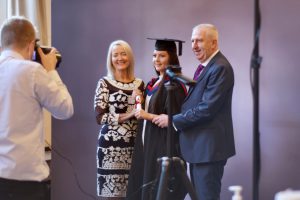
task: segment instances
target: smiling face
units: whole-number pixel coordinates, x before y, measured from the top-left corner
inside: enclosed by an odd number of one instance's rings
[[[198,27],[193,30],[191,38],[192,45],[192,49],[197,59],[202,63],[206,61],[218,48],[217,41],[217,39],[209,29],[204,27]]]
[[[152,58],[153,64],[153,65],[156,71],[161,75],[163,75],[165,73],[166,69],[169,64],[169,59],[170,57],[167,51],[162,51],[154,50],[153,55],[153,60]]]
[[[129,66],[129,59],[127,54],[124,48],[120,45],[115,45],[112,49],[111,60],[112,58],[112,64],[115,70],[118,71],[126,71]]]

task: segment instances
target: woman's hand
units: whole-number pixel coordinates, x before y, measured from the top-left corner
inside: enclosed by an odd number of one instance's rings
[[[150,113],[149,113],[142,109],[137,109],[135,112],[135,117],[138,119],[144,119],[152,122],[152,121],[157,115]]]
[[[137,109],[136,111],[135,109],[135,114],[134,114],[137,119],[146,119],[146,116],[148,113],[142,109]]]
[[[131,96],[133,96],[131,97],[135,100],[137,96],[139,96],[141,101],[140,103],[144,102],[143,101],[143,95],[142,91],[138,89],[134,89]]]
[[[153,123],[160,127],[160,128],[164,128],[168,127],[168,115],[164,114],[161,114],[153,118],[152,123]]]

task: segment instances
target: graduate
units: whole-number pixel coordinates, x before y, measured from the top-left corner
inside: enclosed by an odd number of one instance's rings
[[[157,76],[151,79],[146,86],[144,94],[144,98],[142,109],[136,110],[135,116],[139,121],[133,156],[131,171],[130,171],[127,195],[127,200],[148,200],[155,199],[159,183],[159,176],[160,166],[157,161],[158,158],[163,157],[167,155],[167,128],[161,128],[161,125],[167,123],[168,120],[165,117],[169,109],[168,92],[165,86],[170,80],[166,73],[167,66],[179,66],[179,60],[177,54],[176,42],[179,42],[179,55],[181,55],[183,40],[147,38],[156,41],[152,57],[153,67],[156,72]],[[173,169],[171,169],[171,177],[176,179],[168,182],[168,194],[166,195],[167,199],[184,199],[186,193],[184,188],[180,182],[180,177],[175,174]],[[180,108],[187,93],[184,85],[178,82],[174,82],[176,88],[172,98],[172,114],[180,113]],[[172,146],[174,147],[172,150],[172,156],[180,157],[180,152],[178,138],[178,133],[173,136]],[[153,119],[160,120],[160,126],[153,123]]]

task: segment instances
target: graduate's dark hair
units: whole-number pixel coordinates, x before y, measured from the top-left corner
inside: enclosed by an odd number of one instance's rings
[[[162,81],[159,84],[157,92],[153,95],[152,100],[154,102],[153,107],[154,114],[162,114],[166,99],[165,98],[163,102],[161,96],[164,90],[166,93],[166,90],[164,86],[164,83],[167,78],[167,77],[166,73],[164,73]],[[176,52],[171,51],[167,51],[167,52],[169,56],[169,60],[168,65],[175,65],[180,66],[179,60],[177,55]],[[156,72],[158,75],[160,74],[156,71]]]
[[[176,52],[167,51],[167,52],[169,56],[169,61],[168,65],[178,65],[178,66],[180,65],[178,57],[176,53]],[[158,71],[156,70],[155,70],[157,75],[160,75]]]

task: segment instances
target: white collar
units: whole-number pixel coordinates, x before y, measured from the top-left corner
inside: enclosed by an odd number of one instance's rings
[[[219,51],[219,49],[217,49],[205,62],[201,63],[205,68],[207,65],[211,60]]]
[[[17,52],[12,50],[6,50],[8,49],[4,50],[1,52],[1,56],[6,57],[11,57],[20,59],[24,59],[24,58],[21,54]]]

